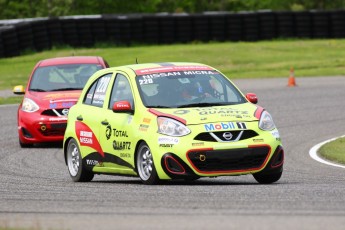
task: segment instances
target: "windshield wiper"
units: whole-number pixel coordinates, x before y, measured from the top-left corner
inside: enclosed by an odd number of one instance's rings
[[[36,88],[31,88],[33,89],[29,89],[29,91],[40,92],[45,92],[47,91],[42,89]]]
[[[151,105],[147,107],[152,108],[172,108],[168,106],[155,105]]]
[[[226,103],[192,103],[190,104],[186,104],[179,106],[177,106],[177,108],[181,108],[194,107],[201,107],[216,106],[228,105],[228,103],[224,104]]]
[[[66,88],[62,88],[50,90],[53,91],[59,91],[74,90],[82,90],[82,88],[77,88],[70,87]]]

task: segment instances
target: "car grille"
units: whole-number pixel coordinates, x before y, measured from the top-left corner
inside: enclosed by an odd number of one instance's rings
[[[198,134],[194,139],[195,140],[201,141],[216,142],[230,142],[243,140],[247,139],[252,138],[259,135],[254,131],[252,130],[239,130],[235,131],[229,131],[223,132],[225,131],[215,132],[206,132]],[[231,138],[229,139],[225,138],[226,134],[230,134],[229,133],[231,134]]]
[[[233,171],[244,171],[254,169],[258,169],[262,167],[270,152],[270,146],[261,146],[259,147],[248,148],[225,150],[219,150],[193,151],[188,153],[187,156],[192,164],[198,171],[207,173],[208,172]]]
[[[63,110],[68,111],[68,109],[47,109],[49,110],[44,110],[41,114],[41,115],[50,116],[65,116],[67,115],[63,114]]]

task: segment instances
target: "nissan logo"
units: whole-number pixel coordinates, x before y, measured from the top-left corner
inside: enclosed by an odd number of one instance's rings
[[[224,139],[227,140],[232,140],[230,139],[234,136],[229,132],[224,132],[223,135]]]
[[[66,116],[68,115],[69,111],[69,109],[63,109],[62,112],[63,115]]]

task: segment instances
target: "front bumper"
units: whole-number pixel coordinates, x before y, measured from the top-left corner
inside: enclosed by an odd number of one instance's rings
[[[43,116],[38,113],[26,113],[19,110],[18,119],[18,130],[19,140],[23,143],[27,144],[31,144],[45,142],[58,142],[63,140],[64,133],[66,129],[67,123],[67,117],[59,117]]]
[[[187,151],[186,156],[188,160],[188,164],[176,154],[169,152],[164,154],[161,160],[161,166],[167,176],[173,179],[185,178],[208,177],[212,176],[233,175],[250,174],[262,171],[262,172],[268,173],[282,170],[284,159],[284,152],[282,146],[277,146],[272,154],[270,145],[259,145],[257,146],[250,146],[247,148],[237,149],[221,150],[203,149]]]

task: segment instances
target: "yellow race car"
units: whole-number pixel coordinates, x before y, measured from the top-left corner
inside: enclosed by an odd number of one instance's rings
[[[77,103],[69,110],[67,127],[64,137],[64,153],[66,164],[73,181],[91,181],[95,174],[106,174],[138,176],[144,184],[156,184],[163,180],[178,179],[193,180],[203,177],[227,176],[247,174],[252,174],[259,183],[273,183],[280,179],[283,171],[284,153],[279,133],[270,114],[262,108],[256,105],[257,97],[252,93],[243,95],[235,85],[219,71],[209,66],[197,63],[153,63],[151,64],[138,64],[109,68],[97,71],[87,82]]]

